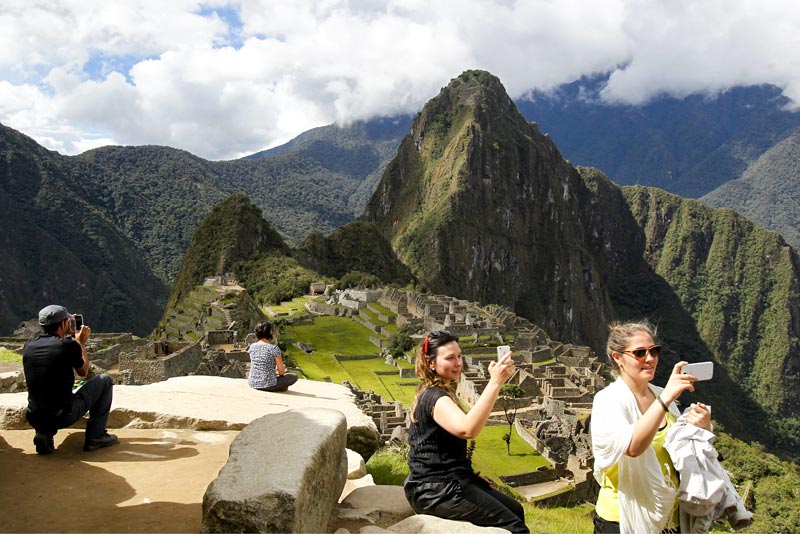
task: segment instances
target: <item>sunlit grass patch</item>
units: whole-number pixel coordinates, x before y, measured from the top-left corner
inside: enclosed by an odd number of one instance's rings
[[[532,533],[573,534],[591,534],[594,529],[592,519],[592,513],[594,509],[594,503],[585,503],[568,507],[540,507],[532,503],[525,502],[523,506],[525,510],[525,522]]]
[[[501,476],[516,475],[535,471],[541,466],[551,467],[550,462],[542,456],[526,442],[513,429],[511,440],[511,455],[507,454],[505,442],[502,438],[508,430],[508,425],[485,426],[476,440],[476,446],[473,457],[473,464],[477,470],[493,473],[497,477]]]
[[[18,353],[4,348],[0,348],[0,362],[17,363],[22,363],[22,355]]]

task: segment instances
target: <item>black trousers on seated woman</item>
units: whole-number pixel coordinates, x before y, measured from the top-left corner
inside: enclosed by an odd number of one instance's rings
[[[512,498],[491,487],[483,480],[475,476],[467,480],[430,481],[418,482],[407,479],[404,485],[406,496],[416,513],[431,515],[447,519],[468,521],[479,526],[502,528],[514,533],[530,533],[524,521],[524,511],[522,505]]]

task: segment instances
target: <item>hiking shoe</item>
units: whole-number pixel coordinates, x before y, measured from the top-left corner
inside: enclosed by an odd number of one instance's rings
[[[40,455],[47,455],[55,452],[54,440],[54,436],[42,433],[36,432],[33,442],[36,448],[36,452]]]
[[[92,451],[101,448],[110,446],[116,444],[118,441],[117,436],[106,432],[101,436],[97,438],[86,439],[84,443],[83,450],[86,451]]]

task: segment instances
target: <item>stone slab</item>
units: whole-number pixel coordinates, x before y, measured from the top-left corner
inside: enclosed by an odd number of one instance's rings
[[[368,458],[378,446],[379,435],[374,422],[355,405],[353,394],[344,386],[317,381],[299,380],[288,392],[276,393],[258,391],[250,388],[245,379],[204,376],[173,377],[165,381],[141,386],[115,385],[114,398],[108,424],[109,428],[177,428],[197,430],[241,430],[252,421],[267,414],[281,413],[291,409],[324,408],[338,410],[344,414],[348,430],[347,447]],[[29,429],[24,416],[27,403],[27,393],[0,394],[0,429]]]

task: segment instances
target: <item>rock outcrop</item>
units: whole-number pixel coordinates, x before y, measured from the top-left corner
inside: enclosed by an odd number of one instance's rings
[[[373,420],[355,406],[352,393],[344,386],[301,379],[288,392],[280,393],[260,392],[249,387],[246,380],[204,376],[174,377],[176,378],[143,386],[115,386],[112,408],[108,424],[109,428],[180,428],[198,430],[241,430],[252,421],[267,414],[281,413],[291,409],[304,410],[314,408],[336,409],[345,415],[347,429],[347,447],[367,458],[379,447],[379,435]],[[28,429],[25,417],[27,393],[0,394],[0,429]]]
[[[232,443],[228,461],[221,471],[219,477],[209,485],[203,500],[203,532],[322,532],[326,530],[347,476],[347,458],[345,452],[346,430],[345,418],[340,412],[318,408],[300,411],[294,410],[262,417],[248,425]]]

